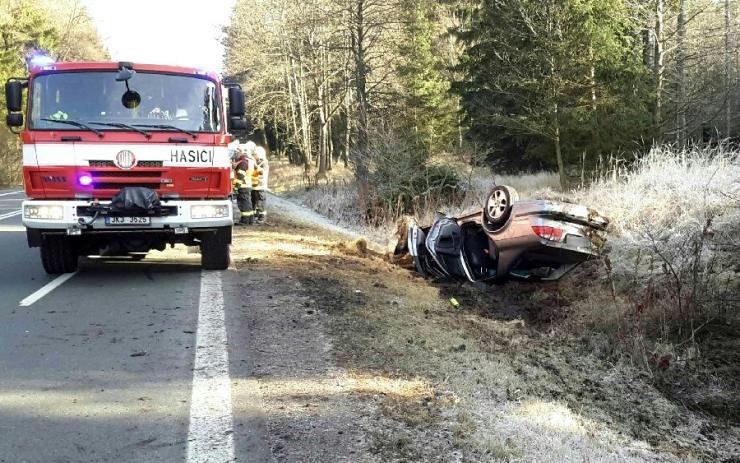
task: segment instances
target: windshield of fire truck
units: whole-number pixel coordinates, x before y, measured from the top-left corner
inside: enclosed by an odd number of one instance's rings
[[[133,107],[125,107],[121,99],[127,89],[125,82],[115,80],[118,73],[114,71],[64,72],[38,76],[33,81],[31,96],[30,128],[37,130],[84,130],[65,123],[55,121],[74,121],[84,123],[91,121],[125,124],[169,125],[193,132],[219,132],[221,128],[221,107],[215,82],[206,79],[182,75],[141,72],[136,73],[128,82],[130,90],[140,94],[141,102]],[[122,129],[95,127],[101,131]]]

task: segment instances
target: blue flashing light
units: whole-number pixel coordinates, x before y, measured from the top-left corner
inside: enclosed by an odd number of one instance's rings
[[[41,54],[42,55],[34,55],[30,60],[31,65],[40,67],[41,66],[45,66],[50,65],[55,63],[55,60],[49,56]]]
[[[78,180],[81,186],[88,186],[92,184],[93,182],[93,178],[89,175],[85,174],[80,176],[79,176]]]

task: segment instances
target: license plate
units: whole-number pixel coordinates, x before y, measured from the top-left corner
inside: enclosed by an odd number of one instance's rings
[[[105,218],[105,225],[122,226],[148,225],[150,225],[150,217],[115,217],[109,216]]]

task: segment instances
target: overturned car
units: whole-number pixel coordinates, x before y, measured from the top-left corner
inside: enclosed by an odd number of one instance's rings
[[[489,194],[482,211],[458,217],[450,217],[438,214],[431,226],[422,227],[413,219],[407,224],[405,242],[400,242],[395,253],[409,253],[417,272],[429,278],[449,278],[474,282],[496,282],[512,278],[528,280],[548,281],[557,280],[583,262],[599,254],[605,242],[608,220],[595,211],[584,206],[547,200],[519,200],[515,189],[505,186],[497,186]]]

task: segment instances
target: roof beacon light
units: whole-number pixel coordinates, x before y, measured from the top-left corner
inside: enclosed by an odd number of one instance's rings
[[[88,186],[92,184],[93,183],[93,179],[90,175],[84,174],[80,176],[79,176],[78,180],[81,186]]]
[[[39,67],[43,66],[47,66],[55,63],[55,60],[49,56],[44,54],[39,54],[31,57],[30,61],[31,65]]]

